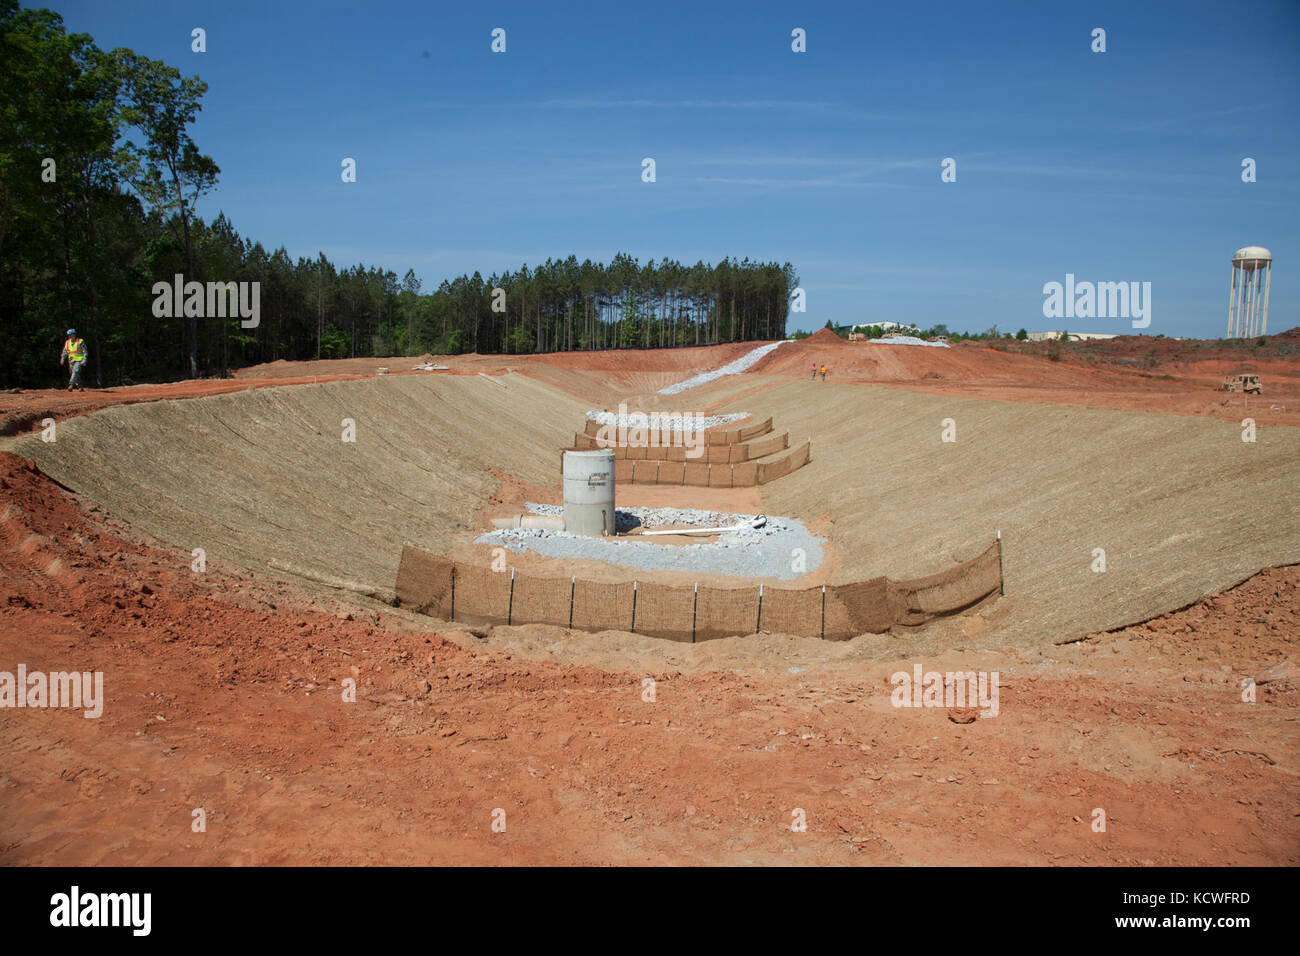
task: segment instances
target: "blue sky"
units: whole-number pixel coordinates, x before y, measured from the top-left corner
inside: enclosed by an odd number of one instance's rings
[[[127,46],[203,78],[210,86],[194,139],[223,169],[219,187],[199,204],[205,218],[224,211],[242,235],[302,255],[417,272],[428,288],[465,271],[488,273],[569,254],[607,261],[620,250],[639,258],[717,261],[725,255],[794,263],[807,296],[807,313],[791,316],[790,329],[886,319],[973,330],[1059,327],[1043,316],[1043,283],[1065,279],[1152,282],[1152,334],[1218,336],[1225,332],[1232,251],[1256,243],[1274,252],[1269,331],[1300,325],[1300,3],[924,3],[513,3],[56,0],[69,30],[90,33],[102,47]],[[1125,318],[1067,322],[1077,331],[1133,331]],[[207,30],[207,53],[190,52],[192,28]],[[357,183],[340,181],[342,158],[357,159]],[[1241,182],[1242,158],[1256,159],[1258,182]],[[506,54],[489,51],[494,27],[506,29]],[[793,28],[807,30],[807,53],[791,52]],[[940,182],[943,158],[956,159],[957,182]],[[657,182],[640,180],[644,157],[655,158]],[[1095,27],[1106,29],[1106,53],[1090,51]]]

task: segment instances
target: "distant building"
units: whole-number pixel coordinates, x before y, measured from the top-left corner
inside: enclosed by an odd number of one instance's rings
[[[887,331],[897,329],[911,329],[916,327],[909,324],[904,324],[891,321],[884,320],[857,324],[852,327],[854,331],[867,329],[873,327],[878,327],[883,331]]]
[[[1067,335],[1069,341],[1109,340],[1119,336],[1114,333],[1064,332],[1057,331],[1028,332],[1028,340],[1032,342],[1039,342],[1057,340],[1061,340],[1063,335]]]

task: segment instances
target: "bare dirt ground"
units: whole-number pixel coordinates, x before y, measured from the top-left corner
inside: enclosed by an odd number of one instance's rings
[[[265,368],[245,379],[81,393],[0,393],[0,418],[25,433],[49,412],[59,421],[66,489],[16,455],[0,452],[0,671],[103,671],[107,702],[98,720],[73,710],[0,708],[0,864],[686,863],[905,864],[1295,864],[1300,861],[1300,744],[1295,640],[1300,626],[1300,566],[1258,569],[1300,549],[1293,501],[1297,435],[1261,417],[1261,444],[1243,449],[1235,416],[1192,407],[1218,373],[1193,361],[1172,384],[1126,366],[1123,352],[1099,367],[971,347],[951,350],[978,365],[946,383],[934,349],[892,348],[928,363],[889,381],[868,376],[813,392],[799,361],[664,399],[663,408],[777,410],[780,424],[817,435],[810,466],[767,487],[720,492],[701,505],[698,489],[626,488],[620,502],[798,513],[834,542],[831,578],[953,557],[988,523],[1008,532],[1008,595],[930,626],[836,644],[769,633],[685,646],[623,633],[581,634],[537,625],[475,632],[396,610],[346,587],[322,588],[290,566],[308,538],[318,566],[361,582],[385,580],[397,553],[358,550],[416,524],[435,543],[460,548],[482,518],[558,488],[558,444],[587,407],[605,406],[738,357],[747,347],[695,355],[642,353],[607,371],[592,357],[452,357],[460,374],[400,372],[381,382],[360,366]],[[927,669],[999,672],[999,716],[890,706],[891,674]],[[338,418],[361,406],[361,434],[383,434],[372,482],[358,486],[338,448]],[[930,492],[908,481],[937,452],[922,441],[956,408],[961,465]],[[191,571],[191,525],[218,542],[203,574]],[[1119,542],[1104,576],[1086,570],[1098,533]],[[1154,416],[1084,408],[1113,374],[1117,407]],[[519,409],[536,410],[544,423],[530,433],[509,426]],[[1065,627],[1083,595],[1095,632]],[[1295,376],[1296,360],[1280,354],[1265,384]],[[353,520],[310,531],[345,502]],[[446,408],[474,410],[464,429],[447,425]],[[0,444],[52,453],[30,435]],[[403,454],[398,435],[417,441],[427,454]],[[109,405],[197,397],[121,411]],[[347,678],[358,683],[355,704],[339,693]],[[191,829],[196,807],[206,812],[207,832]],[[805,811],[807,831],[790,829],[795,809]]]
[[[8,864],[678,863],[1073,864],[1290,864],[1300,862],[1294,661],[1300,568],[1270,569],[1223,595],[1153,622],[1039,654],[951,651],[921,660],[926,668],[997,667],[1002,678],[999,716],[962,723],[965,713],[891,708],[889,675],[914,663],[907,656],[863,668],[748,665],[726,671],[659,666],[608,670],[475,646],[475,638],[384,610],[370,610],[224,566],[193,576],[185,555],[136,537],[7,454],[0,461],[0,565],[6,602],[0,609],[0,659],[36,670],[103,670],[107,703],[99,720],[66,710],[0,710],[0,862]],[[349,676],[359,683],[356,703],[343,703],[339,684]],[[1241,701],[1242,679],[1257,680],[1255,703]],[[790,829],[796,807],[806,812],[807,832]],[[206,833],[191,830],[196,807],[206,812]],[[654,703],[643,700],[645,678],[656,681]],[[505,833],[491,829],[497,809],[504,811]],[[1105,811],[1106,831],[1093,831],[1097,809]]]
[[[1235,422],[1249,416],[1261,424],[1300,425],[1300,328],[1268,337],[1265,344],[1189,341],[1137,336],[1079,343],[957,342],[948,349],[845,341],[827,330],[777,349],[753,367],[755,373],[808,380],[812,364],[828,366],[827,382],[883,384],[932,394],[1218,418]],[[1225,376],[1243,373],[1260,374],[1265,389],[1261,397],[1219,391]]]
[[[1113,340],[1080,343],[958,342],[950,350],[848,342],[823,329],[806,340],[785,344],[750,370],[764,375],[806,379],[812,364],[828,365],[828,382],[873,383],[927,392],[989,399],[1213,417],[1237,421],[1249,415],[1261,423],[1300,425],[1300,328],[1267,337],[1266,345],[1126,336]],[[685,408],[694,397],[690,392],[668,397],[654,395],[661,388],[740,357],[761,343],[746,342],[699,348],[554,353],[541,355],[474,355],[367,358],[271,363],[234,371],[231,378],[119,387],[70,393],[62,390],[0,391],[0,437],[34,429],[45,416],[63,419],[113,405],[219,394],[272,385],[293,385],[375,376],[382,366],[393,375],[504,374],[510,369],[539,378],[599,407],[639,401],[646,407]],[[1266,390],[1261,397],[1218,391],[1225,376],[1246,372],[1261,374]],[[428,363],[448,365],[446,372],[412,371],[413,366]]]

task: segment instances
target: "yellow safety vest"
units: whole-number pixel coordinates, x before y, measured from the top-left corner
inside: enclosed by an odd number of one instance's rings
[[[65,350],[67,353],[70,361],[85,361],[85,355],[84,341],[78,337],[75,341],[70,339],[65,344]]]

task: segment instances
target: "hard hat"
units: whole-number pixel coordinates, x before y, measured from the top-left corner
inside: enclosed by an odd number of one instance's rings
[[[76,334],[75,329],[69,328],[66,334],[70,336],[74,335]]]

